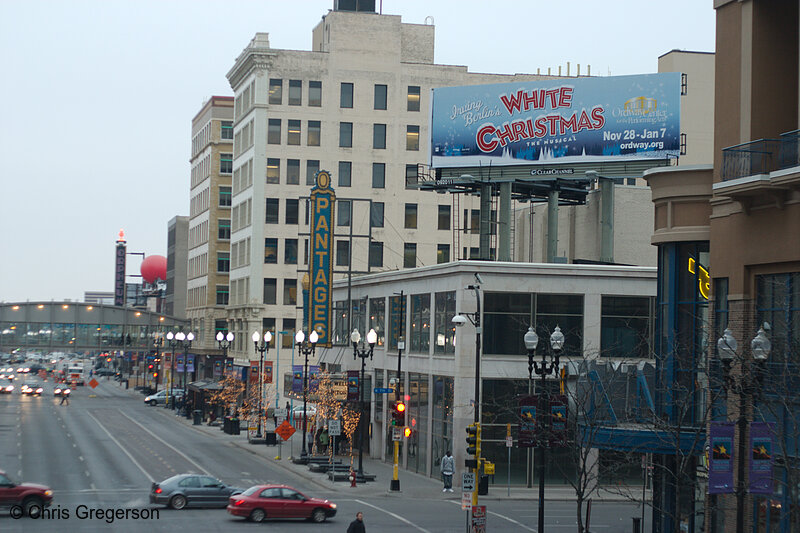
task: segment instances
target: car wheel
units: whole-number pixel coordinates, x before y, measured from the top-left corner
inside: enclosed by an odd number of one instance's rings
[[[169,506],[173,509],[178,510],[184,509],[186,507],[187,501],[186,497],[182,495],[176,495],[171,498],[169,502]]]
[[[316,523],[321,523],[326,520],[327,516],[324,510],[319,507],[312,512],[311,516],[311,520]]]
[[[152,400],[148,403],[152,406],[156,406],[157,405],[157,401],[156,400]]]
[[[43,503],[41,499],[34,497],[30,497],[24,500],[23,505],[24,515],[29,517],[36,518],[40,517],[43,507]]]
[[[257,508],[250,513],[249,519],[254,522],[259,523],[263,521],[266,517],[266,513],[261,509]]]

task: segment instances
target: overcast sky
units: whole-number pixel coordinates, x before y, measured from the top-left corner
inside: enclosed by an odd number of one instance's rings
[[[268,32],[272,48],[310,50],[312,29],[333,5],[333,0],[214,0],[85,0],[0,0],[0,93],[4,118],[0,136],[2,195],[0,221],[0,301],[83,299],[84,290],[113,290],[115,241],[119,230],[124,228],[130,251],[166,255],[167,222],[177,214],[188,215],[191,119],[210,95],[232,95],[225,75],[256,32]],[[667,3],[636,0],[491,0],[382,0],[382,13],[401,15],[404,22],[423,24],[429,16],[435,25],[435,62],[466,66],[473,72],[520,73],[565,69],[567,61],[600,76],[656,72],[658,56],[673,49],[713,52],[715,26],[713,0],[673,0]],[[139,274],[140,257],[129,256],[128,274]]]

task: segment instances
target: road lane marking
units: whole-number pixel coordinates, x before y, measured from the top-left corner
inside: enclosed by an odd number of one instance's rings
[[[501,514],[491,511],[487,510],[487,514],[491,514],[510,522],[525,530],[535,533],[538,531],[536,529],[530,528],[519,522],[511,518]],[[446,500],[449,502],[456,505],[461,505],[460,501]],[[550,523],[546,525],[550,528]]]
[[[193,460],[185,454],[164,440],[144,426],[120,410],[118,409],[119,413],[127,418],[140,427],[146,432],[153,436],[156,439],[177,453],[201,471],[207,475],[212,476],[210,472]]]
[[[379,507],[366,502],[362,500],[355,499],[354,501],[366,506],[371,507],[384,513],[389,515],[414,528],[422,532],[426,533],[430,533],[430,531],[419,526],[418,526],[405,518],[394,513],[386,510]]]
[[[151,483],[156,481],[154,479],[135,459],[121,444],[99,421],[98,419],[87,410],[86,412],[88,416],[94,420],[98,425],[108,436],[128,457],[140,470],[148,479]]]

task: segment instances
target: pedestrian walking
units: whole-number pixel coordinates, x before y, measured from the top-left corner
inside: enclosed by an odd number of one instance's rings
[[[350,523],[346,533],[365,533],[365,526],[363,522],[363,514],[360,510],[356,515],[356,519]]]
[[[69,394],[70,394],[68,390],[64,390],[61,394],[61,400],[60,405],[62,405],[66,402],[67,405],[69,405]]]
[[[327,427],[325,427],[321,433],[319,439],[321,450],[321,454],[326,454],[328,449],[329,441],[329,436]]]
[[[453,492],[452,485],[452,480],[455,469],[455,462],[449,450],[445,454],[445,455],[441,460],[441,470],[444,486],[442,492]]]

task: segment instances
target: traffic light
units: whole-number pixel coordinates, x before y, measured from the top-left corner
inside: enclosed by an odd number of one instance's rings
[[[406,426],[404,429],[404,435],[407,439],[408,438],[410,437],[412,433],[412,429],[410,427]]]
[[[466,440],[467,446],[466,453],[474,458],[465,460],[465,466],[468,468],[477,468],[480,456],[481,444],[481,432],[480,423],[474,423],[466,427],[467,436]]]
[[[405,426],[405,418],[406,404],[401,401],[396,401],[392,409],[392,426]]]

